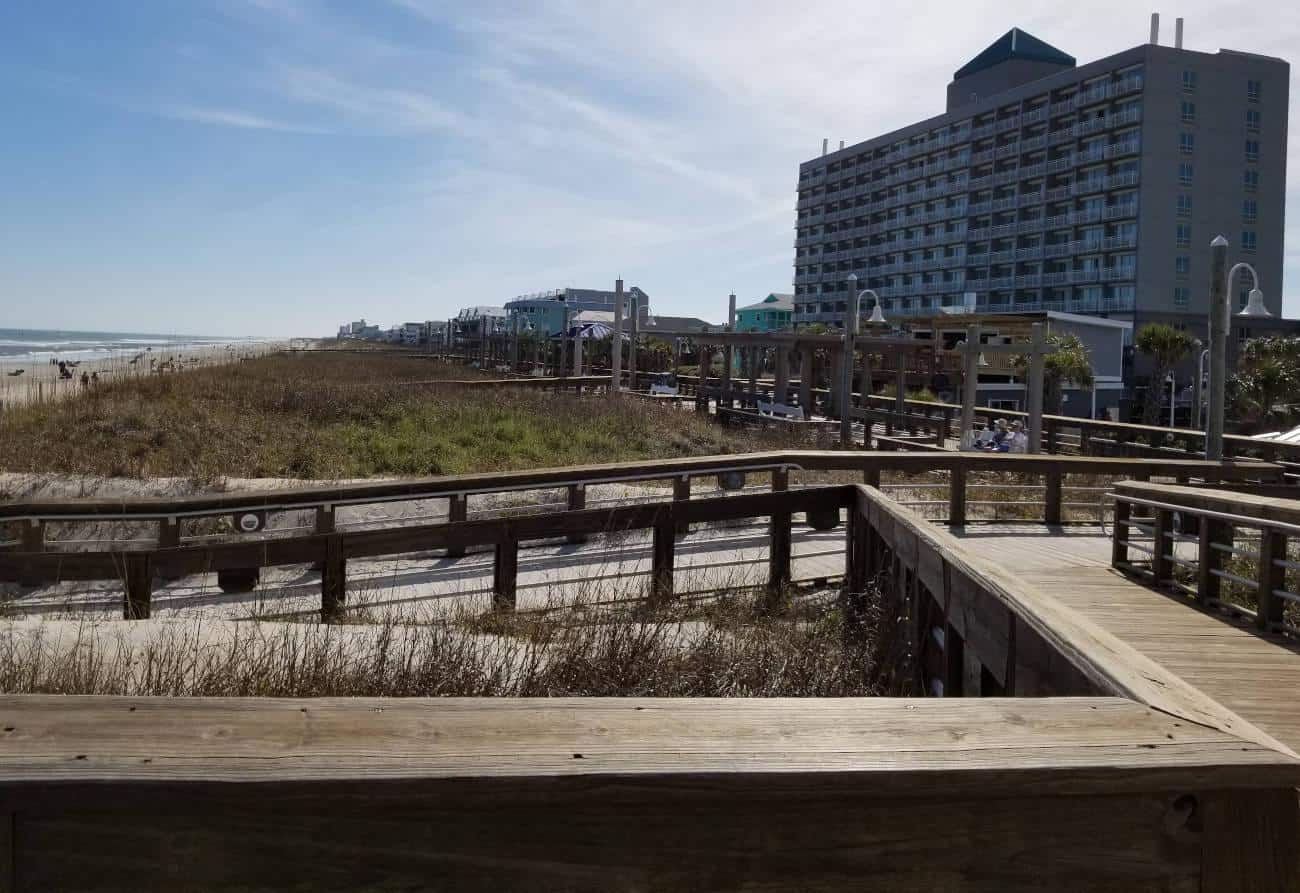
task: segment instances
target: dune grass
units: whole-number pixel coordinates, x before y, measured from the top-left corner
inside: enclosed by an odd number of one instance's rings
[[[39,622],[0,629],[0,691],[7,693],[293,697],[350,696],[503,696],[812,697],[873,696],[895,688],[899,656],[898,622],[886,622],[880,585],[865,594],[866,624],[853,633],[845,625],[844,602],[833,591],[774,612],[764,607],[766,597],[758,591],[726,593],[708,606],[669,605],[654,609],[584,611],[581,606],[514,616],[468,614],[440,624],[406,625],[390,617],[371,623],[337,626],[248,622],[226,625],[216,638],[199,623],[163,625],[146,642],[132,641],[115,626],[83,627],[72,632]]]
[[[689,411],[629,400],[614,404],[589,397],[521,390],[488,391],[458,387],[446,382],[480,375],[472,370],[384,351],[363,353],[326,352],[274,355],[229,366],[115,382],[92,390],[85,398],[13,409],[0,416],[0,470],[122,477],[189,477],[203,482],[224,476],[332,479],[388,475],[438,475],[733,452],[785,446],[786,435],[727,431]]]

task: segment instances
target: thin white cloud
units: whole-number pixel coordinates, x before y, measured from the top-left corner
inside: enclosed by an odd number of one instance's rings
[[[317,127],[280,121],[233,110],[182,105],[164,107],[159,111],[162,116],[170,119],[231,128],[272,131],[302,134],[328,134],[329,130]]]
[[[331,109],[358,123],[366,124],[390,131],[465,131],[468,127],[468,117],[426,92],[402,87],[365,85],[344,77],[324,68],[299,65],[281,65],[276,68],[273,81],[281,96],[294,101]]]

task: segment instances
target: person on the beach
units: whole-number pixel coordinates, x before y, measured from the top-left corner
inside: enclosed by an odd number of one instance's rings
[[[98,375],[97,371],[91,373],[90,380],[92,385],[98,385]]]
[[[80,378],[81,386],[83,390],[89,387],[90,379],[89,375],[84,371],[83,371]]]

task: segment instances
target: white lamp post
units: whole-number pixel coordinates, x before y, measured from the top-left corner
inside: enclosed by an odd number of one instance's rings
[[[1223,454],[1223,445],[1226,381],[1226,344],[1230,310],[1227,294],[1236,273],[1243,268],[1251,273],[1253,287],[1248,297],[1248,304],[1237,316],[1241,318],[1266,318],[1272,315],[1264,306],[1257,273],[1251,264],[1241,262],[1227,269],[1227,239],[1220,234],[1211,243],[1212,252],[1209,333],[1210,392],[1205,442],[1206,460],[1221,461]]]

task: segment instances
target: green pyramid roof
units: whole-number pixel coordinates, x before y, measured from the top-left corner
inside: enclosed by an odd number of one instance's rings
[[[1005,61],[1017,59],[1046,62],[1072,67],[1077,63],[1075,58],[1018,28],[1013,28],[997,40],[955,73],[954,81],[990,68]]]

